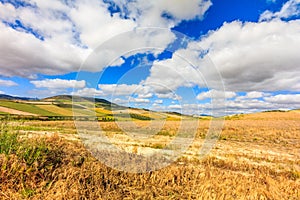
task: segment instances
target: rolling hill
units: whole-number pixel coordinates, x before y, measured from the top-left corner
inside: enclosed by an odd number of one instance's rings
[[[0,94],[0,100],[39,100],[35,98],[21,97],[13,96],[4,94]]]
[[[130,119],[139,120],[163,119],[174,120],[178,120],[182,118],[192,118],[191,116],[183,115],[179,113],[166,112],[166,113],[157,112],[145,109],[132,108],[118,105],[107,100],[99,98],[84,97],[67,95],[61,95],[49,97],[40,100],[20,97],[14,97],[7,95],[1,95],[4,97],[0,101],[0,115],[5,115],[9,114],[23,116],[32,116],[33,119],[40,117],[46,117],[57,120],[69,119],[73,116],[82,116],[91,117],[92,121],[96,117],[100,120],[106,121],[117,120],[125,121]]]
[[[95,118],[101,121],[128,120],[132,119],[137,120],[157,120],[164,119],[172,121],[175,121],[183,119],[193,119],[200,118],[182,114],[175,112],[158,112],[145,109],[134,108],[122,106],[101,98],[82,97],[78,96],[64,95],[60,95],[49,97],[42,99],[35,99],[23,97],[18,97],[2,94],[0,97],[0,116],[12,115],[15,116],[30,116],[34,119],[41,117],[44,119],[61,120],[67,119],[70,120],[75,116],[84,116],[91,120],[95,120]],[[282,114],[285,118],[287,116],[283,113],[290,112],[299,112],[299,108],[298,110],[284,111],[270,111],[254,114],[228,116],[224,119],[234,119],[243,117],[252,118],[259,118],[264,115],[273,116],[279,116]],[[270,113],[274,113],[276,115],[270,115]],[[201,118],[205,118],[204,116],[200,116]],[[205,116],[209,118],[212,116]]]

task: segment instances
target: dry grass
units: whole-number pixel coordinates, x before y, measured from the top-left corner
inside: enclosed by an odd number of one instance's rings
[[[5,155],[0,155],[0,199],[279,199],[300,199],[300,112],[289,112],[287,113],[263,113],[251,115],[246,115],[226,121],[221,137],[210,154],[203,159],[198,159],[197,154],[209,127],[209,121],[205,120],[201,122],[197,132],[197,137],[187,153],[181,158],[169,166],[158,171],[137,174],[117,171],[104,165],[91,156],[81,143],[67,140],[62,137],[64,133],[58,131],[56,135],[42,139],[33,139],[35,145],[45,140],[49,151],[40,156],[47,159],[43,161],[39,160],[30,165],[15,154]],[[175,134],[178,122],[168,122],[163,126],[161,134],[153,136],[157,141],[166,142]],[[24,122],[25,126],[33,126],[56,127],[74,130],[74,122]],[[117,133],[121,131],[114,122],[99,123],[104,130]],[[147,122],[140,122],[140,126],[148,127]],[[112,134],[121,137],[127,134]],[[54,158],[59,158],[59,162],[55,162]],[[109,152],[102,152],[103,156]],[[121,155],[115,159],[122,159]]]
[[[199,162],[183,160],[159,171],[140,174],[132,174],[124,172],[120,172],[107,167],[94,159],[78,144],[72,143],[62,140],[56,136],[56,137],[47,138],[47,142],[52,145],[52,151],[61,150],[60,155],[63,159],[57,166],[48,166],[46,171],[44,165],[41,169],[41,162],[30,167],[13,155],[8,157],[2,156],[0,160],[1,164],[1,198],[15,199],[27,198],[34,199],[78,199],[82,198],[91,199],[149,199],[153,198],[160,199],[233,199],[298,199],[300,194],[299,187],[299,180],[292,172],[278,173],[266,167],[254,167],[250,165],[223,161],[215,157],[209,157]]]
[[[256,167],[246,164],[222,161],[215,157],[209,157],[199,162],[193,161],[182,160],[171,165],[159,171],[139,174],[133,174],[124,172],[120,172],[107,167],[94,159],[86,152],[82,146],[62,140],[56,137],[47,138],[47,142],[53,146],[52,151],[57,150],[63,151],[59,155],[64,159],[56,166],[41,167],[41,162],[30,167],[13,155],[6,157],[2,155],[0,159],[1,167],[1,173],[0,197],[3,199],[21,199],[25,198],[32,199],[299,199],[300,192],[299,187],[300,186],[299,179],[291,172],[285,172],[279,173],[266,167]]]

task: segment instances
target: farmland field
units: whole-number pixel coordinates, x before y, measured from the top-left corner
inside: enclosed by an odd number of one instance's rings
[[[0,199],[161,199],[293,199],[300,199],[300,114],[297,110],[289,112],[272,112],[238,115],[226,117],[222,132],[214,147],[209,154],[202,158],[199,157],[199,153],[210,125],[210,120],[200,120],[193,142],[185,153],[175,161],[160,170],[142,173],[134,173],[122,171],[106,166],[102,159],[96,160],[83,145],[77,132],[73,121],[1,121],[0,182]],[[133,125],[144,127],[152,125],[153,129],[159,129],[156,134],[146,139],[125,131],[134,130],[130,122],[124,121],[120,122],[98,122],[101,128],[111,143],[128,153],[113,157],[122,160],[125,156],[138,155],[143,156],[145,152],[162,150],[176,135],[181,121],[168,121],[156,124],[149,121],[134,121]],[[108,152],[102,152],[103,160]],[[14,139],[13,133],[17,134],[18,139]],[[142,163],[136,162],[137,167]]]
[[[49,112],[54,113],[58,113],[56,114],[61,115],[72,116],[73,114],[72,110],[70,110],[64,109],[54,105],[37,105],[37,107],[38,107]]]
[[[35,105],[31,104],[23,103],[8,101],[0,101],[0,106],[1,106],[17,110],[30,113],[37,115],[46,115],[51,116],[56,115],[56,114],[40,108]]]

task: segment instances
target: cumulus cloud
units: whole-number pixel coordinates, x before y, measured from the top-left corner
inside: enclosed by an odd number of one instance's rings
[[[278,104],[285,104],[289,105],[292,104],[296,104],[300,106],[300,94],[279,94],[281,95],[277,95],[269,97],[265,97],[264,100],[267,102]]]
[[[210,1],[202,0],[192,0],[187,2],[173,1],[171,5],[169,1],[130,1],[125,4],[121,1],[110,1],[121,7],[121,13],[116,13],[112,14],[109,10],[109,1],[87,0],[64,1],[54,0],[50,3],[40,0],[31,0],[26,3],[30,6],[19,6],[15,7],[12,3],[0,1],[0,49],[1,53],[0,58],[0,73],[5,76],[12,76],[31,77],[38,73],[54,75],[77,71],[82,64],[98,45],[124,32],[134,30],[139,26],[147,26],[146,21],[152,22],[148,25],[163,27],[168,29],[162,34],[149,31],[148,34],[143,33],[139,34],[133,33],[134,37],[126,36],[128,38],[120,38],[121,42],[111,43],[110,49],[102,53],[101,59],[96,59],[98,54],[90,59],[85,70],[90,71],[100,71],[104,64],[109,64],[112,58],[119,60],[114,64],[122,64],[122,60],[117,58],[124,53],[128,53],[128,48],[152,47],[157,49],[158,43],[161,51],[176,38],[169,28],[183,20],[197,17],[201,18],[210,6]],[[126,18],[122,13],[126,10],[129,12]]]
[[[171,59],[168,59],[154,62],[150,70],[150,74],[147,78],[142,84],[149,85],[154,89],[156,93],[164,94],[165,93],[173,93],[180,87],[192,87],[196,85],[205,85],[205,78],[203,78],[203,74],[198,70],[191,65],[182,52],[182,50],[178,50],[172,57]]]
[[[136,20],[139,25],[145,27],[171,27],[183,20],[189,20],[195,18],[195,17],[202,18],[204,14],[212,4],[210,0],[191,0],[187,1],[175,0],[171,1],[165,0],[155,0],[149,1],[145,0],[135,1],[126,1],[117,0],[113,1],[110,1],[115,3],[121,10],[122,14],[128,18]]]
[[[117,66],[118,63],[110,63],[117,59],[121,56],[126,58],[132,55],[139,53],[151,53],[157,55],[166,49],[169,44],[173,42],[176,38],[174,34],[168,29],[150,28],[139,28],[141,29],[136,29],[130,32],[126,32],[118,35],[107,41],[96,48],[84,63],[82,70],[91,71],[100,71],[106,66],[110,65]],[[119,61],[119,66],[121,64]]]
[[[277,95],[261,98],[263,99],[249,98],[244,98],[244,96],[239,96],[234,99],[226,100],[225,104],[215,104],[211,103],[199,104],[197,111],[194,104],[188,104],[184,105],[185,110],[187,114],[202,114],[200,113],[208,114],[212,114],[216,116],[220,116],[233,114],[258,112],[270,110],[282,110],[299,109],[300,105],[299,100],[299,94],[291,94],[285,95],[281,94]]]
[[[252,92],[247,92],[245,95],[239,96],[236,97],[236,100],[254,99],[259,99],[265,97],[271,96],[273,94],[269,93],[263,92],[254,91],[250,91]]]
[[[138,84],[128,85],[124,84],[119,87],[114,84],[107,84],[96,89],[94,88],[83,88],[73,93],[73,95],[88,96],[92,97],[96,96],[100,97],[104,97],[108,95],[114,95],[112,102],[128,106],[131,103],[135,103],[135,105],[151,104],[151,109],[159,111],[179,111],[185,114],[193,114],[197,115],[204,114],[211,114],[215,116],[221,116],[229,114],[246,113],[256,112],[268,110],[279,110],[296,109],[300,107],[300,98],[299,94],[286,94],[272,95],[272,93],[267,93],[254,91],[246,93],[244,96],[239,96],[234,92],[228,91],[224,93],[216,90],[211,90],[207,92],[200,93],[197,97],[198,100],[202,100],[214,97],[216,101],[208,103],[201,104],[187,103],[183,103],[182,98],[177,97],[178,102],[173,102],[172,104],[168,105],[163,104],[163,100],[161,99],[141,98],[133,94],[137,91],[136,88],[143,88]],[[176,94],[163,97],[170,99],[175,98]],[[223,99],[224,95],[227,100],[223,102],[218,101]],[[157,98],[161,94],[154,94]],[[116,90],[117,94],[113,94]]]
[[[137,94],[139,93],[143,94],[144,89],[141,85],[135,84],[128,85],[126,84],[99,84],[98,86],[101,91],[106,95],[119,96],[130,96],[137,93]]]
[[[123,32],[129,31],[136,27],[136,23],[131,20],[121,18],[117,15],[111,15],[108,9],[108,5],[102,1],[94,0],[83,0],[79,1],[75,1],[74,7],[69,10],[70,16],[77,30],[80,35],[79,36],[82,43],[93,49],[98,45],[106,41],[114,36]]]
[[[156,102],[154,103],[158,104],[162,104],[163,102],[163,100],[159,99],[154,101]]]
[[[139,84],[101,84],[96,88],[86,88],[86,83],[82,81],[56,79],[36,80],[31,81],[36,87],[50,89],[54,92],[61,91],[71,88],[77,89],[73,94],[84,96],[132,96],[132,100],[138,103],[148,103],[149,99],[153,97],[182,100],[175,92],[180,87],[192,88],[196,85],[210,90],[198,95],[196,99],[201,100],[213,97],[218,98],[224,97],[232,100],[227,100],[229,112],[237,111],[241,112],[265,109],[288,108],[294,108],[299,105],[299,95],[285,94],[272,96],[272,91],[285,91],[300,92],[299,50],[300,42],[300,19],[290,20],[300,15],[299,0],[289,0],[283,6],[279,12],[265,11],[257,23],[236,21],[229,23],[224,23],[219,29],[212,31],[197,41],[189,42],[186,48],[177,50],[170,59],[155,61],[150,70],[150,76]],[[106,64],[121,65],[124,61],[119,55],[126,57],[140,52],[150,52],[156,55],[165,50],[169,44],[175,41],[176,37],[169,29],[181,21],[197,18],[202,18],[204,14],[212,4],[210,0],[191,0],[184,2],[180,0],[171,1],[159,0],[148,1],[144,0],[126,2],[118,0],[113,1],[83,0],[66,1],[54,0],[50,4],[42,0],[28,0],[29,6],[15,6],[7,1],[0,1],[0,75],[7,76],[35,77],[35,74],[49,74],[54,75],[77,71],[83,62],[86,61],[84,71],[100,71]],[[14,82],[0,79],[0,86],[17,86]],[[165,30],[153,29],[138,29],[139,26],[155,26],[167,28]],[[198,106],[194,104],[186,104],[181,107],[192,112]],[[112,5],[119,7],[120,11],[112,14],[107,8]],[[162,105],[162,100],[154,102],[155,106],[167,108]],[[205,104],[199,107],[209,112],[209,105]],[[236,96],[239,91],[248,92],[243,96]],[[227,92],[222,93],[223,82]],[[219,72],[224,79],[220,79]],[[121,98],[116,98],[122,101],[126,101]]]
[[[150,103],[150,100],[149,99],[139,98],[134,98],[130,97],[128,101],[128,103],[134,103],[143,104]]]
[[[95,97],[93,96],[109,98],[116,103],[124,104],[133,103],[150,103],[158,106],[164,103],[163,99],[171,99],[179,101],[183,99],[182,97],[177,94],[172,92],[163,94],[159,93],[155,93],[155,89],[149,85],[137,84],[99,84],[97,88],[80,88],[77,90],[72,92],[72,95],[80,96],[84,96]]]
[[[54,79],[46,79],[44,80],[38,80],[30,81],[30,83],[34,84],[36,88],[46,88],[56,90],[61,90],[71,88],[77,89],[80,88],[84,88],[86,84],[86,83],[83,79],[82,81],[72,80]]]
[[[114,35],[127,30],[131,30],[135,27],[135,23],[129,20],[123,19],[117,16],[110,16],[110,12],[107,9],[107,5],[100,1],[93,0],[88,2],[80,1],[74,1],[71,6],[56,0],[50,4],[39,0],[33,0],[29,2],[32,6],[19,7],[15,8],[11,3],[0,3],[1,8],[0,17],[2,21],[0,24],[0,38],[2,42],[0,46],[1,54],[0,70],[1,74],[8,76],[18,75],[16,76],[28,77],[35,73],[50,74],[55,75],[79,70],[81,64],[98,44],[106,40]],[[17,27],[11,28],[12,24]]]
[[[150,93],[142,93],[138,94],[138,98],[152,98],[153,97],[153,93],[149,92]]]
[[[170,93],[166,93],[160,94],[162,93],[156,93],[156,96],[159,98],[163,99],[167,99],[178,100],[176,101],[182,100],[182,97],[179,95],[175,93],[171,92]]]
[[[270,91],[283,90],[300,91],[300,73],[299,69],[300,58],[298,54],[298,50],[300,45],[300,20],[287,21],[289,22],[279,21],[275,21],[256,23],[252,23],[248,22],[244,23],[240,22],[225,23],[221,28],[215,31],[211,31],[208,35],[196,43],[205,51],[208,52],[204,57],[211,59],[218,69],[222,77],[226,89],[232,91]],[[217,74],[210,73],[208,68],[205,76],[206,80],[218,80]],[[198,62],[200,66],[206,66],[201,56],[193,62]],[[193,41],[187,48],[187,49],[196,47]]]
[[[94,88],[82,88],[84,89],[80,89],[76,91],[74,91],[70,94],[77,96],[88,97],[99,97],[104,96],[103,92]]]
[[[159,108],[159,106],[156,107],[157,110],[163,109],[166,110],[172,110],[181,109],[182,113],[194,115],[207,114],[217,116],[221,116],[233,114],[258,112],[270,110],[282,110],[299,109],[300,105],[300,94],[283,94],[273,95],[270,93],[261,93],[262,98],[255,98],[259,96],[259,93],[249,92],[248,97],[252,98],[245,98],[248,95],[243,96],[235,96],[235,98],[228,99],[223,103],[216,102],[212,102],[201,104],[196,104],[190,103],[192,104],[185,103],[180,105],[178,104],[173,104],[176,106],[170,106]]]
[[[298,54],[298,50],[300,45],[300,19],[287,21],[277,20],[258,22],[246,22],[234,21],[230,23],[225,23],[218,29],[210,32],[198,40],[189,42],[186,48],[177,50],[170,59],[154,62],[149,75],[145,82],[154,82],[159,83],[156,88],[157,92],[165,92],[169,87],[172,91],[182,86],[190,86],[197,85],[211,89],[222,90],[223,82],[226,90],[237,92],[244,91],[248,92],[255,91],[259,92],[284,90],[291,91],[300,91],[300,58]]]
[[[177,109],[175,110],[179,109],[182,109],[182,106],[178,104],[174,104],[176,105],[169,105],[168,108],[171,109]]]
[[[261,21],[270,20],[275,18],[283,19],[287,19],[292,17],[296,17],[300,15],[300,0],[289,0],[289,1],[285,3],[282,7],[280,11],[276,12],[272,12],[268,10],[261,14],[259,21]]]
[[[300,106],[299,95],[297,94],[284,95],[280,94],[282,95],[277,95],[263,98],[263,100],[253,99],[243,99],[235,100],[227,102],[227,111],[229,114],[240,113],[247,113],[263,111],[268,110],[284,110],[295,109],[299,109]]]
[[[248,92],[245,97],[246,98],[254,99],[255,98],[260,98],[264,96],[264,93],[263,92],[251,91],[253,92]]]
[[[7,76],[12,76],[29,77],[37,73],[50,74],[58,74],[76,70],[85,56],[89,53],[87,50],[70,45],[62,45],[61,41],[55,41],[50,39],[46,41],[42,41],[36,38],[31,34],[13,29],[4,25],[5,24],[0,23],[0,41],[1,39],[0,49],[1,53],[0,58],[0,74]]]
[[[13,86],[17,86],[18,84],[10,80],[4,80],[0,79],[0,86],[7,86],[8,87]]]
[[[171,99],[180,100],[183,98],[173,92],[161,93],[156,93],[154,88],[153,85],[135,84],[129,84],[131,85],[125,84],[99,84],[98,87],[99,87],[99,91],[101,91],[104,96],[115,96],[113,97],[122,96],[129,97],[139,99],[147,99],[151,98],[155,96],[159,98],[166,99]]]
[[[206,92],[203,92],[197,95],[197,99],[199,100],[210,99],[208,98],[221,99],[225,99],[225,98],[227,99],[232,98],[236,96],[236,93],[235,92],[227,91],[218,91],[213,89]]]

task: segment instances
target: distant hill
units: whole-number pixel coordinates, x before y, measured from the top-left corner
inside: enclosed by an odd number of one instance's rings
[[[42,99],[42,101],[73,101],[73,99],[74,99],[89,101],[97,103],[101,103],[110,104],[112,103],[104,99],[89,97],[84,97],[68,95],[59,95],[55,96],[49,97]]]
[[[76,102],[80,102],[87,101],[92,102],[96,104],[95,107],[103,107],[107,109],[112,109],[110,108],[119,109],[128,109],[128,107],[121,106],[117,104],[111,102],[105,99],[100,98],[86,97],[77,96],[67,95],[59,95],[55,96],[49,97],[42,99],[42,101],[61,102],[72,102],[72,101]]]
[[[40,100],[43,101],[50,101],[63,100],[72,101],[72,96],[70,95],[56,95],[58,96],[53,96],[42,99]]]
[[[4,94],[0,94],[0,99],[5,100],[26,100],[24,101],[33,100],[39,100],[35,98],[23,97],[12,96]]]
[[[199,118],[209,118],[213,116],[202,114],[193,116],[182,114],[178,112],[160,112],[139,108],[133,108],[119,105],[111,102],[105,99],[100,98],[84,97],[68,95],[60,95],[49,97],[42,99],[37,99],[25,97],[19,97],[2,94],[0,94],[0,113],[6,113],[13,114],[21,112],[38,116],[72,116],[74,113],[78,116],[89,116],[90,114],[95,112],[99,118],[116,118],[119,120],[128,120],[129,117],[142,120],[149,119],[165,119],[169,120],[190,119],[194,117]],[[242,114],[230,116],[227,116],[228,119],[253,118],[261,119],[260,118],[272,117],[293,118],[295,114],[299,118],[300,109],[296,110],[285,111],[277,110],[248,114]]]

